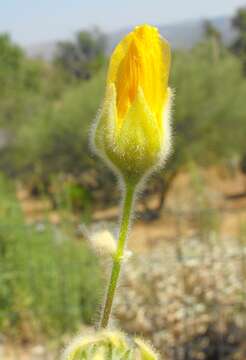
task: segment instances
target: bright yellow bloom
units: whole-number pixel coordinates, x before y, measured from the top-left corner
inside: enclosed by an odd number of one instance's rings
[[[96,146],[111,163],[126,177],[133,177],[138,179],[155,166],[160,164],[168,152],[170,140],[170,134],[168,114],[171,93],[168,87],[168,81],[171,55],[169,45],[160,35],[157,28],[146,25],[137,27],[122,40],[115,49],[111,57],[108,73],[105,100],[99,117],[95,135]]]

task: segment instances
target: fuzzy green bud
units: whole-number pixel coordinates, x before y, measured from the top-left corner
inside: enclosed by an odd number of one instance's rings
[[[157,28],[147,25],[137,27],[122,40],[115,49],[111,57],[108,73],[105,98],[102,109],[99,115],[94,134],[94,142],[97,152],[124,177],[136,181],[155,168],[163,164],[168,155],[170,148],[170,109],[171,91],[168,86],[169,71],[171,54],[168,42],[160,36]]]
[[[77,339],[69,346],[64,355],[63,360],[158,360],[157,354],[153,351],[151,347],[142,340],[138,339],[131,341],[122,333],[117,331],[103,331],[92,335]]]

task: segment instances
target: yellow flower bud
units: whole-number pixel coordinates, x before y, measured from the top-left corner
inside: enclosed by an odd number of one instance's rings
[[[138,180],[152,168],[162,164],[168,154],[170,146],[170,136],[169,115],[171,92],[168,86],[169,71],[171,54],[169,44],[160,35],[157,28],[146,25],[137,27],[118,44],[111,57],[108,73],[105,99],[98,120],[95,131],[95,145],[99,153],[105,158],[125,177]]]

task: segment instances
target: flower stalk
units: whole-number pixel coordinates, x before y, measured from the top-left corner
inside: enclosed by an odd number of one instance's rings
[[[102,108],[99,113],[93,134],[93,143],[97,153],[115,172],[124,181],[125,187],[122,215],[117,248],[113,256],[113,265],[99,328],[107,328],[111,313],[116,289],[124,256],[124,250],[127,237],[133,204],[136,185],[165,162],[170,150],[170,129],[169,125],[171,92],[168,86],[171,53],[169,43],[160,36],[157,28],[147,25],[142,25],[137,27],[130,33],[116,46],[111,57],[107,77],[105,97]]]
[[[136,187],[136,183],[132,181],[127,181],[126,183],[124,196],[123,201],[123,205],[121,221],[120,227],[117,247],[116,251],[114,255],[113,262],[110,279],[106,295],[106,298],[101,317],[100,328],[107,328],[112,308],[114,297],[117,287],[117,285],[123,260],[124,260],[124,251],[128,233],[133,207],[135,193]]]
[[[96,334],[88,339],[84,339],[72,345],[65,355],[65,360],[98,359],[158,360],[158,355],[143,341],[136,338],[134,342],[128,343],[124,335],[107,330],[113,307],[113,303],[119,280],[122,264],[126,258],[124,253],[132,215],[136,190],[139,185],[154,171],[164,165],[170,151],[171,142],[170,119],[170,106],[172,94],[168,84],[171,55],[170,47],[167,41],[160,36],[158,29],[149,25],[139,25],[116,46],[111,57],[107,76],[105,97],[92,131],[92,144],[96,152],[124,183],[124,189],[121,219],[116,249],[109,236],[100,240],[96,234],[93,239],[100,247],[104,241],[108,241],[108,248],[113,260],[111,273],[101,317]]]

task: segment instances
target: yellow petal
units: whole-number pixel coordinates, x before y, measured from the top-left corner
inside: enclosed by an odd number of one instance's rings
[[[169,44],[160,35],[157,28],[147,25],[143,25],[137,27],[123,39],[115,49],[111,58],[108,74],[108,84],[115,83],[117,98],[117,108],[119,125],[128,110],[130,105],[135,99],[139,87],[143,89],[144,96],[151,110],[156,117],[160,126],[162,122],[163,105],[167,96],[168,79],[169,75],[170,61],[171,56]]]

